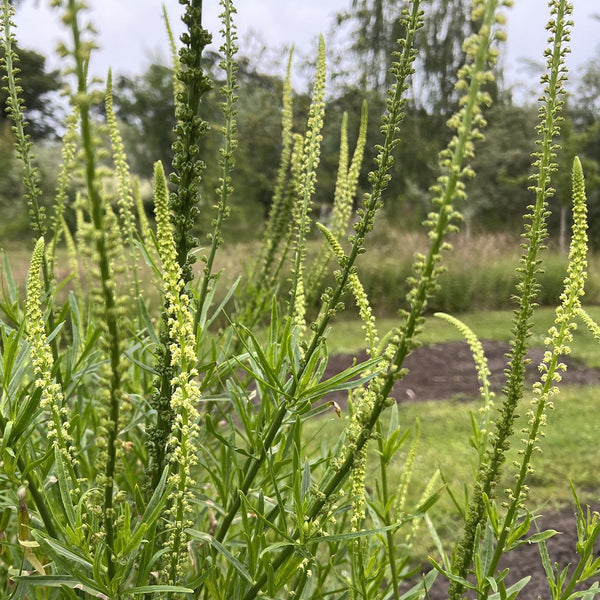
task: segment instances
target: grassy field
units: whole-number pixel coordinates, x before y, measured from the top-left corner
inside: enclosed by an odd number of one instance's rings
[[[441,277],[439,290],[429,303],[429,312],[444,311],[455,315],[460,313],[491,314],[492,322],[496,322],[493,311],[510,311],[517,278],[515,270],[519,263],[519,239],[494,233],[466,238],[457,235],[453,242],[453,250],[445,255],[447,270]],[[379,227],[367,245],[370,257],[358,265],[358,273],[375,313],[384,317],[393,317],[399,308],[406,308],[407,278],[411,276],[414,253],[426,250],[427,239],[422,233],[400,231],[390,228],[384,231]],[[259,247],[257,242],[226,244],[227,251],[217,254],[216,270],[222,273],[216,296],[222,297],[239,275],[246,280]],[[550,248],[545,254],[544,272],[539,274],[540,288],[539,304],[543,306],[555,306],[562,290],[566,269],[566,256]],[[23,239],[1,244],[9,256],[12,270],[17,284],[24,285],[34,240]],[[586,286],[586,304],[591,305],[600,304],[600,261],[595,254],[589,256],[588,279]],[[66,250],[58,248],[57,280],[68,274]],[[288,297],[289,281],[282,275],[279,295],[283,305]],[[308,245],[309,257],[316,257],[322,240],[315,236]],[[309,312],[315,314],[320,306],[317,293]],[[346,314],[355,315],[356,311],[350,298]],[[331,274],[317,289],[333,283]],[[331,260],[328,271],[332,272],[338,266]],[[205,251],[201,248],[196,252],[200,257]],[[195,268],[200,269],[202,264],[199,260]],[[485,323],[488,317],[482,317],[481,321]],[[386,322],[379,328],[384,331]]]
[[[529,479],[531,508],[542,513],[574,506],[569,481],[573,482],[582,502],[597,503],[600,486],[596,466],[600,460],[600,423],[597,417],[600,391],[597,387],[565,386],[555,401],[555,409],[549,413],[545,439],[541,441],[542,453],[535,455],[534,470]],[[432,517],[443,540],[455,540],[458,510],[450,495],[466,505],[464,493],[465,485],[472,483],[477,456],[469,443],[471,432],[470,412],[476,414],[481,404],[478,400],[450,400],[407,403],[399,405],[399,423],[404,430],[411,429],[414,434],[418,422],[420,442],[410,495],[414,507],[432,473],[439,469],[448,491],[432,509]],[[511,311],[479,311],[461,315],[461,319],[471,327],[481,339],[508,341],[510,336]],[[335,352],[355,351],[361,348],[362,334],[359,323],[348,321],[331,333],[331,349]],[[572,350],[572,356],[590,366],[600,367],[600,347],[584,326],[580,324]],[[450,342],[462,339],[457,330],[444,321],[431,316],[426,322],[421,340],[424,344]],[[323,422],[309,425],[307,435],[320,439],[335,439],[341,432],[343,425],[336,417],[330,417]],[[531,341],[533,346],[542,346],[545,333],[554,320],[554,310],[542,307],[536,314],[534,330]],[[521,446],[519,430],[526,424],[522,415],[513,435],[513,446],[505,465],[500,491],[512,483],[514,469],[512,465]],[[407,451],[397,453],[388,476],[400,482]],[[393,319],[379,320],[380,329],[384,331],[396,323]],[[532,396],[530,389],[522,403],[521,415],[525,413]],[[377,465],[373,463],[366,481],[374,481],[377,474]],[[596,319],[600,318],[600,307],[592,307],[587,311]],[[429,542],[425,534],[422,549],[427,552]],[[503,399],[497,394],[495,403],[498,407]],[[384,419],[383,428],[387,427],[388,414]]]
[[[457,315],[460,319],[472,329],[481,340],[496,340],[508,342],[511,338],[511,326],[512,312],[508,310],[483,310]],[[329,347],[331,352],[336,353],[356,352],[364,347],[364,337],[359,320],[345,320],[342,326],[334,327],[329,338]],[[592,367],[600,367],[600,347],[591,334],[581,323],[578,328],[572,348],[572,356]],[[457,329],[448,323],[433,316],[428,316],[419,340],[424,344],[440,343],[461,340],[462,336]],[[547,331],[554,321],[554,308],[542,307],[535,312],[531,346],[543,347]],[[380,332],[384,333],[399,323],[397,318],[386,317],[378,320],[377,325]],[[600,320],[600,306],[590,306],[585,309],[596,321]]]

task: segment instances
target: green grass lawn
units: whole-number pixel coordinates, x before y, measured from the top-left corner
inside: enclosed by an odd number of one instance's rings
[[[511,340],[511,326],[512,312],[483,310],[461,314],[457,317],[470,327],[480,339],[507,341]],[[329,348],[331,353],[356,352],[364,347],[364,337],[359,320],[350,320],[334,324],[329,339]],[[592,367],[600,367],[600,346],[584,325],[580,322],[572,348],[572,356]],[[424,344],[441,343],[463,339],[459,331],[447,322],[433,316],[428,316],[419,339]],[[546,334],[554,320],[555,312],[553,308],[541,307],[535,313],[531,342],[532,346],[543,347]],[[377,327],[381,335],[400,323],[399,319],[385,318],[377,320]],[[585,309],[596,321],[600,321],[600,306],[592,306]]]
[[[574,505],[569,480],[573,483],[581,502],[597,506],[600,487],[597,466],[600,461],[600,422],[598,418],[599,388],[571,386],[564,388],[555,400],[555,409],[549,413],[545,437],[540,442],[542,452],[534,454],[533,464],[534,470],[529,479],[530,493],[528,507],[534,514],[546,514],[551,511],[570,510]],[[417,419],[419,423],[419,447],[408,495],[407,512],[415,508],[432,474],[439,469],[448,487],[429,513],[435,526],[447,549],[451,550],[453,544],[462,528],[462,522],[451,495],[462,505],[466,505],[465,489],[471,489],[477,456],[469,441],[471,435],[470,412],[477,411],[479,404],[475,401],[430,401],[399,405],[399,421],[402,428],[410,428],[414,434]],[[340,434],[344,424],[332,416],[305,426],[305,434],[328,445],[334,442]],[[526,425],[525,418],[521,416],[515,428],[512,448],[503,469],[503,478],[498,488],[499,504],[505,499],[503,490],[511,485],[516,468],[512,464],[518,457],[521,436],[520,428]],[[387,473],[390,482],[400,482],[411,438],[396,455]],[[415,550],[422,560],[435,549],[423,526]],[[366,478],[369,488],[374,489],[379,476],[377,459],[373,457]],[[530,394],[523,402],[522,416],[531,398]],[[386,414],[383,419],[385,430],[388,418]],[[496,405],[502,400],[498,396]]]
[[[597,467],[600,461],[600,419],[598,413],[600,389],[596,387],[565,386],[554,400],[555,409],[549,412],[545,438],[541,440],[542,453],[535,453],[532,473],[528,483],[531,489],[529,508],[542,513],[574,506],[569,481],[573,482],[582,502],[597,503],[600,486]],[[433,401],[399,405],[399,421],[402,427],[414,429],[418,419],[420,432],[418,459],[415,463],[410,497],[415,506],[427,482],[436,469],[440,470],[449,490],[460,503],[465,504],[465,487],[472,485],[476,453],[469,444],[471,432],[470,413],[478,410],[480,402],[474,401]],[[481,339],[509,340],[511,313],[506,311],[465,313],[460,318],[473,329]],[[437,505],[433,507],[431,514],[442,538],[450,545],[458,533],[458,512],[448,493],[444,493]],[[348,322],[332,331],[331,342],[332,352],[355,351],[361,347],[362,335],[359,323]],[[590,366],[600,367],[600,348],[582,323],[577,330],[572,355]],[[458,331],[442,320],[429,317],[420,340],[424,343],[438,343],[462,339]],[[515,468],[511,463],[518,458],[522,435],[519,430],[526,425],[526,419],[521,416],[515,428],[512,447],[504,467],[503,481],[498,489],[501,501],[502,490],[512,484]],[[331,417],[318,424],[309,425],[307,435],[313,435],[318,430],[318,438],[332,444],[344,426],[337,418]],[[541,308],[536,314],[531,344],[542,347],[546,331],[553,321],[555,311]],[[395,457],[388,475],[392,481],[400,481],[407,453],[401,449]],[[524,398],[520,414],[525,415],[532,396],[530,389]],[[374,461],[366,480],[373,483],[378,474]],[[382,331],[395,324],[392,320],[383,320],[378,324]],[[600,317],[600,307],[592,307],[588,311],[597,321]],[[501,406],[502,398],[499,393],[495,400],[495,407]],[[424,538],[423,551],[430,551]]]

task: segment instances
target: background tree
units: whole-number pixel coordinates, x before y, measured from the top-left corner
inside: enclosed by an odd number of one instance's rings
[[[16,51],[19,57],[20,83],[23,90],[21,96],[25,105],[25,116],[29,123],[28,132],[32,139],[46,139],[55,137],[57,133],[57,127],[61,126],[63,113],[60,109],[60,103],[52,100],[52,95],[56,95],[62,87],[62,81],[58,70],[46,71],[46,57],[34,51],[17,47]],[[8,118],[5,108],[8,95],[3,86],[0,92],[0,105],[3,109],[0,113],[0,124],[8,123]],[[0,57],[3,57],[3,50],[0,48]]]
[[[171,148],[174,138],[175,114],[173,88],[173,73],[170,67],[160,64],[151,64],[145,72],[136,77],[118,76],[114,90],[114,99],[117,116],[124,125],[122,133],[132,165],[132,170],[138,174],[148,178],[152,176],[154,161],[161,160],[166,171],[170,171],[173,154]]]
[[[445,116],[450,114],[458,99],[453,83],[457,70],[464,63],[463,40],[475,30],[476,26],[470,19],[471,0],[436,0],[429,3],[424,27],[419,31],[415,45],[418,53],[415,67],[418,75],[415,80],[414,101],[419,107],[424,108],[431,114]],[[360,67],[359,84],[362,90],[382,92],[389,83],[387,79],[390,63],[394,59],[392,53],[397,50],[397,40],[405,35],[401,23],[402,11],[408,7],[407,1],[387,0],[353,0],[349,11],[338,16],[339,22],[350,22],[352,37],[352,54],[358,59]]]
[[[522,215],[531,200],[529,185],[531,154],[536,148],[531,138],[536,126],[537,111],[535,107],[513,105],[509,102],[499,102],[486,112],[487,127],[485,137],[479,145],[477,154],[472,163],[477,177],[467,183],[468,204],[461,208],[466,222],[465,231],[469,234],[472,229],[479,231],[518,231],[521,225]]]

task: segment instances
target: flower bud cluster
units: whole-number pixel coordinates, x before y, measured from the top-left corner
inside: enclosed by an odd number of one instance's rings
[[[49,413],[47,438],[52,448],[57,448],[71,476],[73,487],[79,488],[79,481],[75,475],[74,468],[77,462],[74,454],[62,389],[52,375],[54,360],[46,339],[45,320],[42,311],[42,302],[43,288],[40,275],[44,251],[44,239],[40,238],[37,242],[34,249],[27,281],[26,315],[25,319],[27,336],[31,346],[30,352],[34,371],[34,384],[37,389],[41,390],[40,407]]]
[[[177,261],[177,255],[167,202],[166,180],[161,166],[159,162],[155,166],[155,197],[158,247],[163,269],[163,279],[171,373],[171,390],[170,407],[174,416],[171,433],[168,439],[169,457],[171,468],[170,482],[173,487],[169,508],[166,512],[172,523],[172,529],[165,545],[170,549],[165,575],[169,582],[174,583],[183,575],[183,562],[187,540],[184,530],[191,525],[187,516],[192,512],[190,484],[191,470],[197,463],[196,443],[199,433],[198,421],[199,415],[197,406],[200,399],[200,391],[196,366],[194,320],[190,304],[190,299],[186,292],[181,267]]]

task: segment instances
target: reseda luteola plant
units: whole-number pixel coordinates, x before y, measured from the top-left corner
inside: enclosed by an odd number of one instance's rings
[[[600,340],[600,329],[580,307],[586,271],[585,194],[581,165],[576,160],[573,169],[574,231],[564,291],[534,394],[514,485],[499,506],[496,489],[518,407],[524,395],[524,363],[538,283],[560,114],[570,5],[564,0],[551,0],[553,44],[549,54],[533,189],[536,197],[527,226],[511,354],[501,408],[496,416],[484,355],[474,333],[450,316],[472,346],[482,387],[483,413],[472,419],[478,474],[464,510],[465,529],[451,558],[434,533],[440,552],[423,581],[412,580],[411,556],[424,515],[442,493],[437,472],[422,484],[416,505],[408,499],[420,433],[403,424],[389,392],[405,373],[404,360],[416,346],[430,297],[436,292],[448,235],[457,228],[477,139],[481,139],[497,43],[502,40],[502,10],[509,0],[474,0],[472,17],[478,31],[464,43],[466,62],[456,78],[463,97],[449,124],[454,136],[439,158],[440,176],[431,189],[432,210],[425,224],[431,245],[416,257],[407,308],[392,331],[381,334],[360,278],[361,258],[384,200],[395,148],[401,142],[407,92],[416,57],[414,41],[425,17],[420,0],[410,0],[404,13],[405,38],[398,42],[376,160],[352,235],[347,235],[366,139],[366,107],[351,161],[345,117],[340,136],[340,159],[330,228],[317,224],[324,243],[311,265],[307,250],[325,110],[327,68],[324,38],[320,38],[312,101],[304,133],[294,130],[290,55],[283,97],[281,161],[262,245],[247,282],[226,291],[219,305],[214,301],[219,275],[215,268],[228,212],[237,199],[232,183],[236,147],[236,39],[233,2],[222,0],[222,147],[218,157],[201,156],[199,140],[209,126],[202,118],[202,100],[211,85],[203,70],[203,54],[211,38],[202,26],[202,1],[182,0],[185,32],[178,53],[171,33],[177,123],[173,165],[154,165],[155,232],[150,229],[135,180],[130,175],[114,109],[110,72],[104,95],[110,152],[105,152],[91,108],[102,96],[86,78],[93,42],[81,2],[55,2],[71,32],[72,46],[62,50],[75,76],[53,214],[47,221],[23,115],[9,1],[3,0],[4,69],[17,150],[21,158],[35,242],[23,304],[9,270],[3,299],[0,431],[0,593],[13,598],[194,598],[213,599],[292,598],[423,599],[440,571],[449,579],[451,598],[461,598],[469,588],[479,597],[515,597],[526,585],[525,579],[507,587],[506,573],[497,571],[501,556],[525,541],[533,519],[527,511],[527,480],[563,366],[560,361],[571,340],[578,315]],[[568,599],[575,585],[599,575],[592,548],[600,532],[599,516],[585,515],[576,497],[580,559],[570,579],[552,565],[544,542],[553,532],[534,533],[553,598]],[[352,294],[364,327],[368,360],[326,380],[328,331]],[[312,451],[302,426],[330,409],[346,422],[339,443]],[[193,267],[199,244],[195,231],[201,196],[214,204],[214,218],[201,270]],[[54,268],[62,239],[72,267],[70,291],[63,304],[57,295]],[[203,182],[204,160],[217,160],[222,173],[215,191]],[[370,454],[377,460],[377,485],[368,490],[364,479]],[[402,455],[406,457],[400,482],[390,482],[388,466]],[[329,393],[348,389],[348,410],[328,402]],[[160,319],[145,290],[153,284],[161,291]],[[331,286],[319,292],[329,261],[338,261]],[[110,156],[116,195],[106,185],[105,155]],[[309,324],[307,307],[320,292],[320,311]],[[211,326],[225,310],[229,325],[217,334]],[[279,280],[288,274],[289,298],[278,297]],[[144,281],[140,258],[148,262],[152,282]],[[68,190],[83,181],[72,203]],[[386,428],[380,418],[386,409],[391,414]]]

